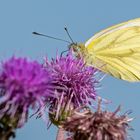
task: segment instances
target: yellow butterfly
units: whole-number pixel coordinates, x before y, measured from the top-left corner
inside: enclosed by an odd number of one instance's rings
[[[71,46],[76,54],[79,55],[79,54],[83,56],[85,60],[88,65],[91,65],[101,70],[102,71],[107,73],[117,78],[129,81],[131,82],[140,81],[140,18],[132,20],[110,27],[96,34],[92,37],[84,44],[72,44]]]

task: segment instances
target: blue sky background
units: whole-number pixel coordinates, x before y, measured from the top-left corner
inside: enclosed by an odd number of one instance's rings
[[[84,42],[97,32],[105,28],[115,24],[135,18],[140,17],[140,0],[115,0],[117,1],[109,0],[44,0],[22,0],[24,1],[14,0],[10,1],[6,0],[1,0],[0,3],[0,60],[4,60],[8,58],[14,54],[18,56],[25,56],[42,62],[43,58],[46,54],[49,58],[55,57],[56,53],[56,48],[60,52],[67,49],[67,44],[57,41],[41,37],[33,36],[31,31],[36,31],[64,39],[68,39],[68,38],[64,30],[64,26],[67,26],[70,31],[72,38],[77,42]],[[114,110],[120,103],[123,107],[122,110],[124,112],[130,109],[134,112],[130,115],[136,118],[131,124],[135,131],[130,132],[131,136],[136,140],[140,139],[139,138],[140,120],[140,83],[131,83],[124,81],[119,80],[114,78],[108,75],[102,82],[102,88],[97,92],[101,96],[112,101],[112,104],[108,105],[108,109]],[[42,120],[37,120],[33,118],[22,128],[17,131],[17,136],[15,140],[55,140],[56,134],[56,127],[51,127],[49,131],[46,128],[46,126]]]

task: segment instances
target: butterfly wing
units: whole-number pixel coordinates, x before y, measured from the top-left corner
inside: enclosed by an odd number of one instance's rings
[[[85,47],[86,47],[87,55],[86,60],[88,64],[93,65],[103,71],[110,74],[115,77],[118,78],[129,81],[133,82],[138,81],[140,81],[140,19],[135,19],[111,27],[100,32],[96,34],[90,39],[86,42]]]

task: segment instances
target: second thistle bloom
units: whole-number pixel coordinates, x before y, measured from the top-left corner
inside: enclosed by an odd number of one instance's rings
[[[86,66],[82,58],[74,58],[71,52],[69,52],[67,56],[63,56],[59,57],[57,55],[57,58],[52,60],[51,62],[48,62],[48,60],[46,60],[46,66],[45,64],[46,69],[48,69],[52,76],[52,84],[54,88],[52,88],[52,94],[56,97],[54,98],[50,97],[49,101],[50,107],[50,111],[52,111],[55,115],[56,118],[60,115],[64,114],[61,111],[67,112],[68,110],[79,107],[86,104],[86,105],[91,103],[91,101],[95,99],[96,94],[95,85],[99,82],[94,78],[95,74],[97,71],[98,70],[94,68],[89,66]]]
[[[8,60],[4,62],[1,64],[0,79],[0,117],[1,121],[6,119],[8,124],[8,120],[9,121],[11,121],[9,123],[14,123],[17,127],[21,127],[27,120],[28,113],[29,107],[35,108],[34,107],[42,108],[43,104],[43,98],[47,96],[48,95],[48,91],[49,73],[36,61],[30,61],[25,58],[17,58],[13,57]]]

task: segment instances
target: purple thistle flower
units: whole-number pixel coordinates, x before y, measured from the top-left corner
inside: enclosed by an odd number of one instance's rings
[[[16,120],[17,126],[17,127],[21,127],[27,120],[28,113],[29,107],[34,108],[39,107],[37,108],[41,108],[44,104],[43,101],[43,97],[47,97],[49,92],[48,91],[48,85],[49,79],[50,77],[48,72],[36,61],[29,61],[25,58],[17,58],[13,57],[1,64],[0,79],[0,118],[2,121],[2,118],[6,118],[10,121],[10,118],[16,118],[17,116],[18,120],[14,119],[12,120]]]
[[[48,101],[49,106],[50,104],[50,109],[49,109],[51,116],[53,113],[53,118],[54,116],[57,121],[58,116],[64,117],[68,111],[72,110],[74,108],[80,107],[81,105],[90,104],[92,100],[94,100],[96,95],[95,86],[98,82],[95,78],[95,74],[98,70],[94,68],[89,66],[86,66],[82,58],[75,58],[73,57],[71,52],[70,51],[66,57],[62,56],[52,60],[49,64],[47,59],[45,65],[46,69],[48,69],[52,76],[52,84],[54,88],[52,88],[52,94],[56,97],[54,98],[50,98]]]

